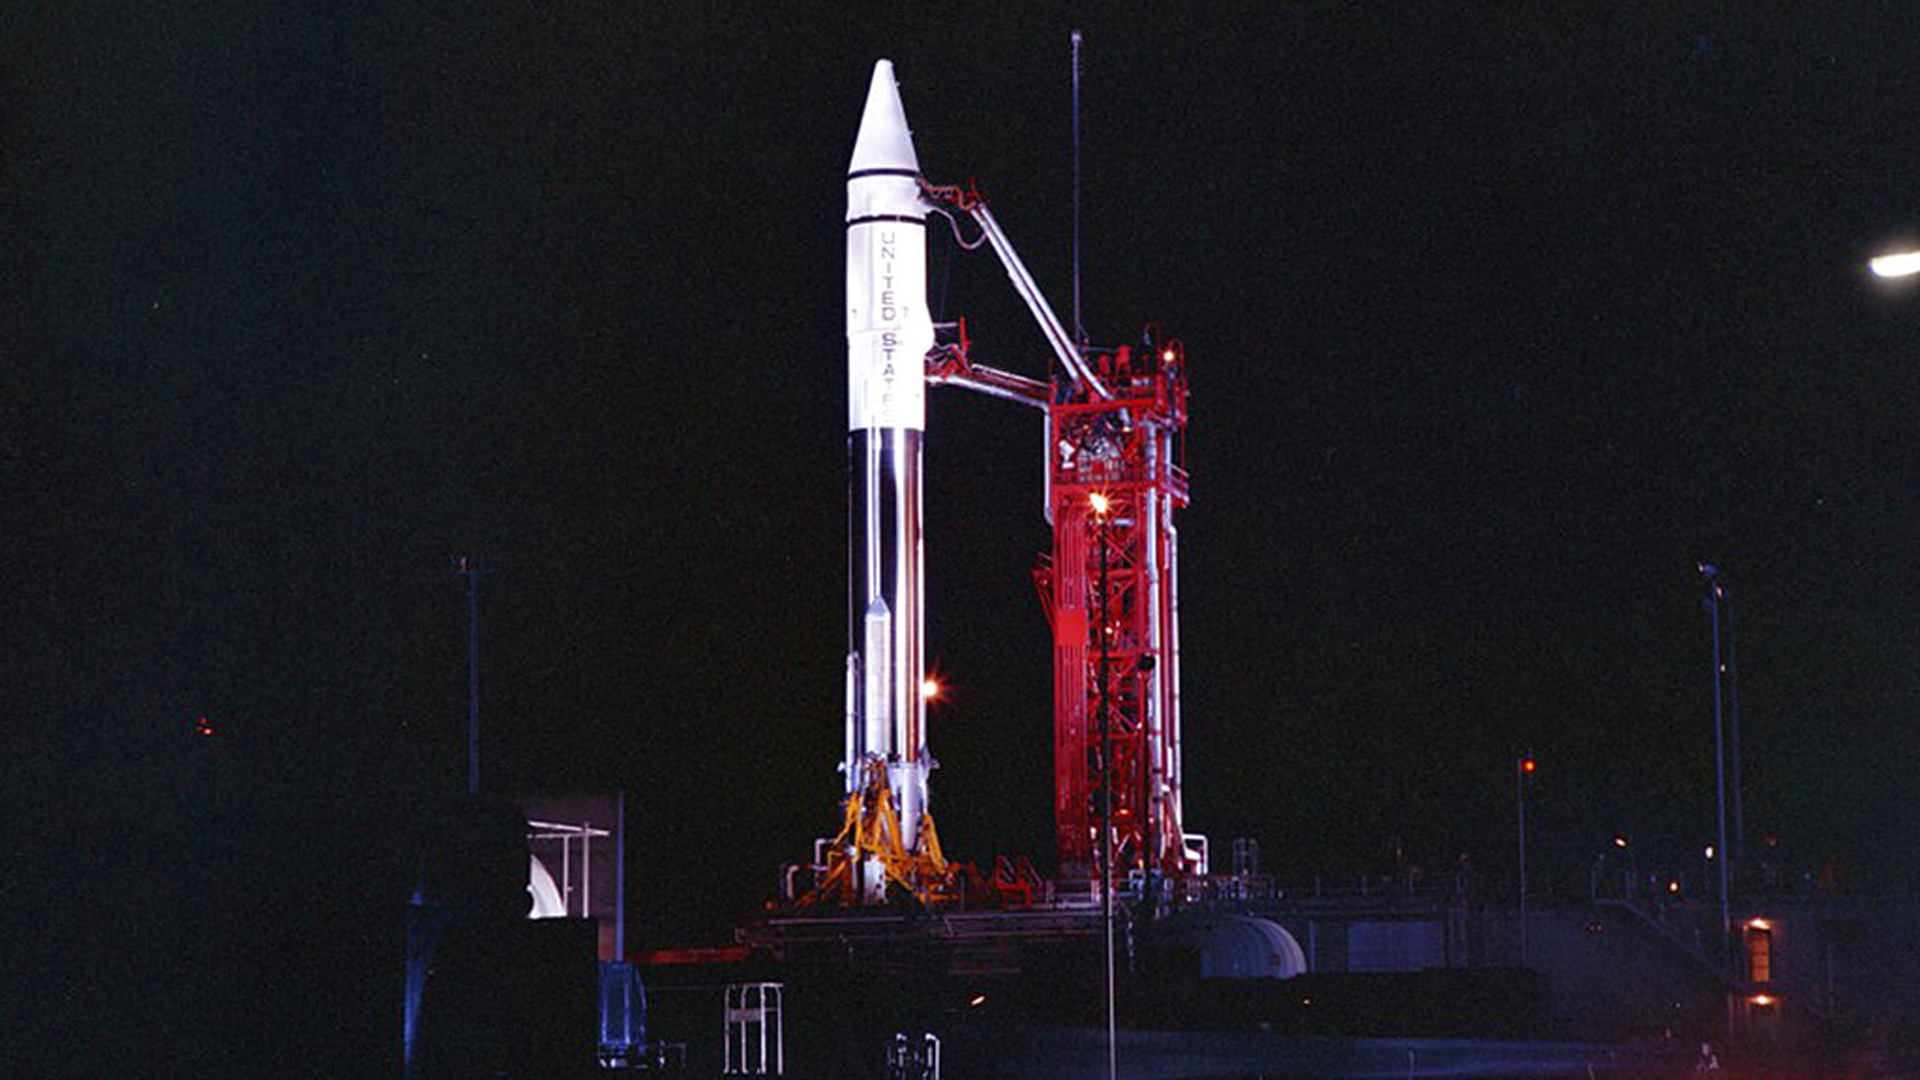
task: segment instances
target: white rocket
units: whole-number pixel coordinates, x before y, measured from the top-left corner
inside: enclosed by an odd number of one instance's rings
[[[899,811],[902,841],[909,852],[918,849],[920,823],[927,806],[928,755],[921,684],[924,668],[922,501],[922,442],[925,423],[925,358],[935,338],[926,300],[926,205],[920,193],[919,168],[890,61],[876,63],[848,171],[846,307],[847,313],[849,432],[849,605],[846,782],[849,793],[861,791],[867,760],[883,760]],[[881,887],[877,874],[863,874],[872,889]]]

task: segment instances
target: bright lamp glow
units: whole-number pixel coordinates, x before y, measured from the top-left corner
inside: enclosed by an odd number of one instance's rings
[[[1089,495],[1089,504],[1095,514],[1103,517],[1108,513],[1110,506],[1109,499],[1104,493],[1094,492]]]
[[[931,677],[923,678],[920,689],[922,698],[931,701],[938,697],[942,688],[937,679]]]
[[[1920,273],[1920,251],[1907,251],[1878,256],[1871,259],[1869,265],[1872,272],[1881,278],[1895,278],[1912,276]]]

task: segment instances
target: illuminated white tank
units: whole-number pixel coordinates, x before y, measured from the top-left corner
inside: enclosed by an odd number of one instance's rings
[[[935,338],[926,300],[926,205],[920,193],[919,168],[890,63],[882,59],[875,68],[848,171],[846,307],[848,359],[849,465],[848,724],[846,782],[849,793],[861,789],[868,761],[883,762],[898,809],[903,847],[914,852],[927,802],[928,755],[921,685],[924,663],[922,503],[922,440],[925,423],[925,358]]]

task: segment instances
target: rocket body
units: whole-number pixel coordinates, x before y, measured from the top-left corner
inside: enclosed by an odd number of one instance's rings
[[[876,64],[848,172],[846,291],[849,425],[849,533],[847,791],[861,791],[868,761],[883,761],[898,805],[902,840],[909,851],[918,850],[920,821],[927,807],[928,756],[921,685],[924,668],[922,501],[922,440],[925,423],[925,357],[935,338],[926,300],[926,207],[919,190],[919,169],[889,60]]]

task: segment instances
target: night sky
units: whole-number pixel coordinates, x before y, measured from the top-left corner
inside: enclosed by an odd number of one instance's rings
[[[882,6],[629,3],[25,4],[0,24],[1,461],[8,815],[49,867],[28,903],[184,879],[166,898],[306,892],[323,873],[395,851],[411,807],[465,787],[467,603],[452,555],[497,558],[482,592],[483,785],[498,792],[627,788],[642,944],[720,931],[771,894],[779,867],[837,828],[845,620],[844,170],[873,61],[891,57],[928,178],[978,184],[1056,308],[1071,319],[1070,29],[1083,28],[1083,321],[1096,343],[1128,343],[1154,320],[1189,350],[1193,504],[1180,521],[1187,822],[1221,849],[1248,835],[1281,880],[1346,879],[1410,862],[1512,869],[1515,755],[1534,751],[1538,867],[1571,880],[1613,833],[1632,836],[1650,864],[1693,869],[1713,830],[1712,641],[1696,564],[1717,561],[1733,594],[1749,845],[1770,833],[1794,872],[1838,859],[1863,881],[1908,881],[1920,832],[1910,779],[1920,765],[1920,296],[1868,278],[1865,257],[1920,232],[1920,22],[1894,6],[1676,5],[1499,15],[1483,5],[1219,4],[1122,17],[1058,3],[902,12]],[[930,655],[952,689],[931,720],[935,812],[950,855],[1051,854],[1050,643],[1029,570],[1044,549],[1037,413],[951,389],[932,392],[926,450]],[[967,319],[978,362],[1041,376],[1045,345],[989,253],[960,251],[939,223],[929,230],[935,317]],[[102,924],[162,917],[127,899]]]

